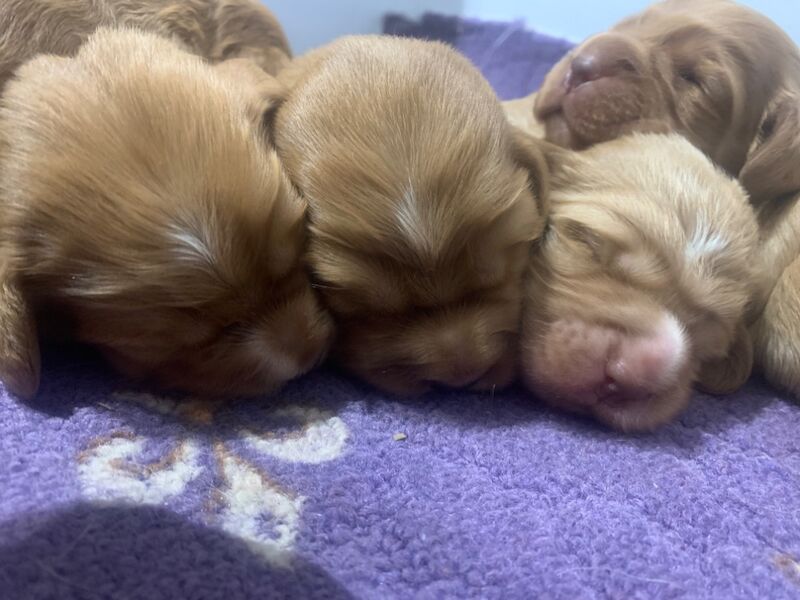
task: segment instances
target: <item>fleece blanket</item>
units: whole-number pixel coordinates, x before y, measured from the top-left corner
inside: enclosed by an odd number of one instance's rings
[[[45,354],[43,387],[37,401],[24,404],[0,389],[0,596],[3,600],[86,599],[455,598],[638,599],[790,599],[800,595],[800,408],[756,380],[733,398],[697,396],[680,420],[650,435],[622,435],[543,407],[520,388],[496,394],[441,393],[404,403],[380,394],[333,370],[322,370],[294,383],[272,399],[216,405],[139,388],[111,374],[97,358],[83,350],[50,348]],[[470,56],[506,98],[530,91],[568,44],[524,31],[519,24],[487,24],[429,16],[416,23],[387,18],[390,32],[446,39]]]

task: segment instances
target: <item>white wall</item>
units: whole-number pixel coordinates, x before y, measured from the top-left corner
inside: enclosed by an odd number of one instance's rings
[[[590,4],[588,0],[543,0],[526,2],[519,0],[465,0],[462,14],[490,20],[511,20],[523,17],[529,27],[542,32],[576,41],[580,41],[590,35],[606,29],[624,17],[641,10],[652,3],[652,0],[596,0]],[[747,5],[767,15],[782,27],[800,43],[800,0],[738,0],[743,4]]]
[[[396,12],[415,17],[427,11],[501,21],[524,19],[529,27],[540,32],[579,41],[592,34],[605,29],[623,17],[640,10],[652,2],[648,0],[264,0],[284,25],[295,52],[299,53],[343,35],[358,33],[380,33],[381,19],[386,12]],[[800,43],[800,0],[742,0],[747,4],[771,17]]]
[[[265,4],[276,14],[286,31],[294,51],[300,53],[346,34],[380,33],[382,28],[382,16],[389,11],[415,17],[427,11],[432,11],[455,15],[462,14],[462,0],[264,0]]]

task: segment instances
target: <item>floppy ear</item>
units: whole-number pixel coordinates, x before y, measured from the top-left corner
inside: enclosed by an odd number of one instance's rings
[[[31,309],[22,295],[6,265],[0,264],[0,377],[9,392],[23,399],[32,399],[38,390],[40,374],[40,358],[37,331]]]
[[[247,103],[247,110],[254,124],[263,128],[268,138],[272,142],[272,128],[276,112],[286,98],[287,92],[285,87],[274,77],[268,74],[250,59],[242,58],[237,58],[224,61],[214,66],[217,73],[231,83],[233,89],[241,90]]]
[[[546,143],[536,139],[515,126],[509,126],[511,133],[511,149],[513,160],[528,172],[529,186],[535,198],[543,226],[549,216],[549,198],[550,192],[549,188],[550,172],[546,155],[543,149]]]
[[[284,31],[275,15],[261,3],[250,0],[228,0],[224,2],[213,2],[216,6],[211,22],[215,24],[214,41],[210,54],[213,61],[224,61],[236,58],[248,58],[269,74],[275,75],[287,65],[291,58],[291,49]]]
[[[754,206],[760,207],[767,203],[775,201],[800,190],[800,92],[782,90],[768,106],[762,119],[758,134],[749,151],[745,164],[740,173],[739,179],[750,195]]]
[[[740,322],[737,327],[735,339],[729,350],[727,356],[721,359],[704,363],[701,367],[697,382],[697,386],[700,390],[711,394],[720,395],[733,393],[744,385],[752,373],[754,360],[754,352],[752,338],[744,323]]]

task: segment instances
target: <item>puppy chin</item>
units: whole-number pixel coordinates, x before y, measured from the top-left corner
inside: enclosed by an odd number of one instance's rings
[[[603,423],[615,429],[625,432],[649,432],[671,421],[676,417],[688,406],[691,395],[691,390],[688,385],[682,385],[654,395],[643,401],[618,403],[601,400],[590,409],[593,416]]]
[[[298,300],[272,315],[268,323],[256,326],[240,325],[235,336],[227,337],[223,331],[218,332],[216,341],[165,345],[160,339],[117,340],[102,347],[106,359],[116,370],[133,379],[150,380],[165,388],[206,397],[239,396],[254,396],[271,394],[288,382],[308,372],[321,363],[327,355],[333,335],[333,325],[329,316],[314,303],[308,304]],[[166,339],[177,340],[180,332],[175,330],[172,335],[164,334]]]
[[[514,344],[509,344],[505,352],[489,371],[476,382],[470,386],[470,390],[481,392],[492,392],[499,391],[508,387],[514,382],[518,372],[518,359],[515,340]]]

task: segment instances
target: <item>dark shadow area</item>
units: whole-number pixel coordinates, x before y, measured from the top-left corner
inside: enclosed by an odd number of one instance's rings
[[[215,530],[191,523],[172,513],[156,507],[97,506],[85,504],[39,520],[32,516],[0,527],[0,598],[11,600],[103,600],[258,599],[346,599],[352,597],[345,588],[318,566],[298,558],[285,567],[272,566],[241,542]]]
[[[55,346],[47,349],[41,391],[36,400],[26,403],[29,407],[53,417],[67,419],[80,407],[93,406],[99,410],[109,410],[133,430],[152,430],[153,418],[162,424],[182,427],[207,440],[238,438],[243,426],[255,432],[291,430],[304,424],[270,416],[271,409],[293,404],[315,406],[336,413],[352,402],[364,402],[369,410],[382,410],[381,406],[394,405],[412,410],[419,421],[447,419],[460,428],[499,428],[524,424],[539,424],[567,435],[579,435],[602,440],[610,439],[643,448],[672,448],[691,453],[700,448],[708,435],[721,435],[728,429],[751,421],[772,404],[785,401],[783,396],[757,378],[731,397],[715,397],[696,393],[688,409],[674,422],[649,433],[628,434],[612,431],[590,419],[562,412],[547,406],[520,385],[496,393],[440,390],[415,398],[402,398],[383,393],[349,375],[333,363],[289,384],[276,394],[252,399],[234,399],[218,402],[212,422],[196,422],[178,410],[173,414],[153,411],[140,404],[127,402],[114,395],[119,391],[149,393],[174,400],[177,407],[186,397],[127,381],[114,373],[92,349],[76,346]]]

